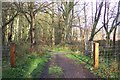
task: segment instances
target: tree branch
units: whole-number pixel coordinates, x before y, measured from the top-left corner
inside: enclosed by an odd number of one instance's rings
[[[94,35],[98,33],[104,26],[103,26],[97,30],[94,34]]]
[[[18,12],[10,19],[9,20],[9,21],[5,23],[2,27],[3,28],[15,19],[16,16],[17,18]]]
[[[51,3],[42,7],[41,6],[33,12],[36,14],[39,10],[41,10],[43,8],[47,7],[52,4],[54,3],[52,1]]]

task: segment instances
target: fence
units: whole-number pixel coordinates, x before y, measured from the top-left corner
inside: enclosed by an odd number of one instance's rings
[[[119,48],[117,45],[114,49],[114,46],[100,46],[100,50],[99,48],[100,52],[98,53],[100,53],[99,57],[101,58],[99,58],[100,62],[99,60],[100,65],[104,65],[108,67],[107,68],[103,70],[106,72],[106,77],[110,77],[114,76],[115,77],[119,77],[119,59],[120,51],[119,53]]]
[[[119,65],[120,65],[119,61],[120,57],[119,59],[120,55],[120,45],[118,45],[119,43],[116,44],[116,46],[106,46],[106,42],[104,41],[88,42],[86,46],[87,48],[87,52],[85,49],[85,45],[84,41],[80,42],[74,41],[76,42],[73,42],[68,45],[71,49],[75,51],[78,50],[82,52],[90,58],[92,62],[90,65],[92,65],[94,68],[97,74],[99,74],[101,76],[106,78],[106,77],[110,78],[108,77],[113,78],[118,78],[119,76]],[[97,43],[96,42],[100,44],[98,45],[94,45],[93,47],[93,44]],[[96,50],[94,49],[97,48]],[[94,66],[93,64],[94,62]],[[89,64],[89,61],[88,62]]]
[[[94,58],[95,63],[94,61],[94,66],[95,68],[97,64],[98,66],[98,73],[99,71],[102,75],[102,76],[110,78],[108,77],[117,78],[119,77],[119,68],[120,62],[119,64],[120,54],[120,49],[119,45],[113,46],[106,46],[106,45],[99,42],[99,46],[94,46],[93,48],[93,43],[95,42],[89,42],[88,47],[88,52],[91,52],[91,58],[93,59]],[[97,51],[100,53],[96,53],[95,48],[99,48]],[[93,54],[95,53],[95,55],[94,56],[97,56],[95,57],[93,57]],[[97,54],[99,54],[99,57],[96,55]]]

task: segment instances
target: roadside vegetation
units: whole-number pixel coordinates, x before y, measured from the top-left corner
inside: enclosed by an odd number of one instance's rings
[[[115,62],[114,60],[110,62],[108,62],[106,58],[102,58],[102,60],[100,56],[99,68],[98,69],[94,69],[94,67],[93,63],[94,65],[93,60],[94,62],[93,58],[92,58],[89,56],[87,56],[81,53],[77,53],[77,55],[74,51],[73,53],[67,54],[66,53],[66,57],[76,60],[78,60],[77,63],[80,64],[81,64],[81,63],[86,65],[84,66],[88,69],[94,74],[100,77],[104,78],[105,77],[109,77],[113,78],[118,77],[120,73],[118,69],[118,62]]]
[[[35,78],[40,77],[41,74],[44,69],[44,67],[50,58],[51,55],[49,51],[48,53],[47,50],[44,54],[42,53],[34,53],[36,52],[32,53],[29,53],[28,49],[27,49],[28,47],[24,45],[20,48],[20,45],[17,45],[16,63],[16,67],[14,68],[11,67],[10,64],[9,60],[5,59],[3,59],[2,63],[3,67],[2,70],[2,74],[3,78]]]

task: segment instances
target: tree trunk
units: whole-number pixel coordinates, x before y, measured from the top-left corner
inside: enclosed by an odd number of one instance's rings
[[[117,26],[114,30],[113,37],[113,51],[115,54],[115,50],[116,42],[116,34]]]
[[[106,43],[109,48],[110,46],[110,34],[108,32],[106,38],[107,43]]]
[[[31,42],[31,52],[35,51],[34,50],[36,41],[35,40],[35,15],[32,11],[31,13],[31,17],[30,30]]]
[[[67,36],[68,34],[67,39],[68,42],[71,41],[72,30],[72,26],[74,15],[74,7],[73,7],[71,15],[71,18],[68,24],[69,24],[68,27],[68,33]]]
[[[52,46],[54,46],[55,43],[55,30],[54,27],[52,28],[52,33],[51,34],[52,35]],[[54,24],[54,23],[51,23]],[[53,26],[54,26],[54,25]]]
[[[54,19],[54,4],[52,4],[52,8],[53,6],[52,11],[52,34],[51,32],[52,36],[51,34],[52,38],[52,46],[54,46],[55,42],[55,32]],[[54,3],[54,0],[53,1]]]
[[[18,31],[18,38],[19,40],[22,39],[22,30],[23,32],[22,27],[22,18],[24,17],[20,17],[21,16],[23,15],[19,15],[19,24]]]
[[[8,35],[8,43],[12,42],[12,38],[13,26],[13,22],[12,20],[10,27],[10,31]]]
[[[93,26],[93,30],[92,28],[91,35],[89,41],[93,41],[95,35],[95,31],[98,21],[95,20]]]
[[[63,26],[62,33],[62,38],[61,36],[62,40],[61,38],[61,44],[64,45],[65,43],[65,28]]]
[[[57,45],[61,43],[62,37],[62,30],[61,26],[62,28],[60,21],[60,16],[58,16],[58,27],[55,27],[55,33],[54,31],[55,39],[55,45]]]
[[[96,9],[95,18],[94,19],[93,27],[91,33],[91,35],[89,41],[93,41],[95,34],[99,32],[100,31],[95,32],[96,27],[100,18],[101,13],[103,5],[103,1],[102,1],[99,6],[99,12],[98,10],[97,12],[98,9]],[[97,5],[96,3],[96,8],[97,8]]]

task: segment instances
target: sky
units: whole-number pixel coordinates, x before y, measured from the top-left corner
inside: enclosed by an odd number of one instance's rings
[[[92,15],[92,11],[91,2],[93,3],[93,17],[95,15],[96,5],[96,4],[95,0],[85,0],[80,1],[81,0],[76,0],[74,1],[79,1],[79,3],[79,4],[83,4],[84,2],[85,1],[86,1],[87,5],[88,3],[86,10],[87,10],[86,13],[87,11],[86,15],[87,13],[87,18],[88,24],[90,24],[92,20],[90,19]],[[115,13],[117,13],[117,9],[118,5],[117,6],[118,2],[117,4],[118,0],[114,0],[113,2],[113,0],[109,0],[110,4],[110,9],[111,11],[113,7],[116,6],[114,9],[115,9],[114,12]],[[101,14],[101,17],[98,23],[97,28],[100,28],[103,24],[102,25],[103,20],[104,8],[104,6],[103,6]],[[81,9],[82,7],[83,9],[83,5],[77,5],[76,7],[75,5],[75,9],[76,11],[80,11]],[[111,26],[113,19],[111,19],[109,23],[109,27],[111,27]],[[83,11],[78,14],[84,17],[84,15]],[[109,14],[111,14],[110,12]],[[120,18],[119,17],[119,19],[120,19]],[[89,26],[88,25],[88,27],[89,27]]]

